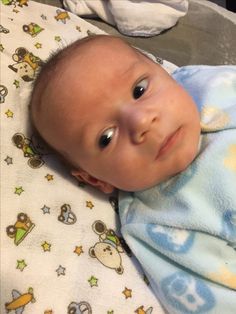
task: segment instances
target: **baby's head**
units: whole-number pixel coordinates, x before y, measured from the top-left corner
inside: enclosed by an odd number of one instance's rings
[[[181,86],[159,65],[155,63],[139,51],[118,38],[104,35],[100,35],[78,41],[60,52],[43,68],[36,81],[32,95],[31,106],[33,123],[44,140],[64,157],[71,165],[71,171],[74,176],[98,188],[106,193],[112,192],[114,188],[131,191],[145,189],[157,184],[182,171],[190,164],[197,154],[200,132],[200,124],[199,113],[193,100]]]

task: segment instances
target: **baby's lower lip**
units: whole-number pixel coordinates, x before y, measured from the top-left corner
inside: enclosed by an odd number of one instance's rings
[[[180,132],[182,128],[180,127],[174,132],[166,139],[164,141],[156,157],[156,159],[160,158],[161,157],[167,153],[169,152],[169,151],[174,145],[178,139],[179,137]]]

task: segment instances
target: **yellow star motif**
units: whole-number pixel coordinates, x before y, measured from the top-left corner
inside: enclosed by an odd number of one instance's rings
[[[55,41],[60,42],[61,41],[61,37],[60,36],[56,36],[54,37]]]
[[[150,307],[146,310],[144,310],[144,306],[143,305],[141,306],[135,310],[135,313],[140,314],[144,314],[151,313],[153,309],[154,308]]]
[[[44,177],[49,181],[52,181],[54,179],[53,176],[54,175],[48,174]]]
[[[75,253],[79,256],[83,253],[84,253],[82,246],[76,246],[74,252]]]
[[[16,9],[13,9],[14,14],[15,13],[19,13],[20,11]]]
[[[2,44],[0,44],[0,52],[3,52],[4,50],[4,48]]]
[[[114,314],[114,311],[112,309],[111,311],[107,311],[107,314]]]
[[[8,165],[14,164],[13,163],[13,159],[11,157],[7,156],[4,160],[7,164]]]
[[[96,277],[92,276],[91,276],[89,280],[88,278],[88,282],[89,282],[91,287],[96,286],[98,286],[97,281],[98,283],[98,279]]]
[[[76,30],[80,32],[81,32],[81,27],[80,26],[76,26]]]
[[[86,201],[86,207],[90,208],[91,210],[94,206],[93,203],[90,201]]]
[[[46,310],[45,309],[44,314],[53,314],[53,311],[51,310]]]
[[[24,269],[27,265],[24,260],[17,260],[17,264],[16,269],[19,269],[21,271],[25,270]]]
[[[15,194],[20,195],[22,195],[20,194],[24,192],[24,191],[21,185],[20,187],[16,187],[15,190]]]
[[[9,118],[13,118],[13,114],[14,115],[12,111],[8,109],[5,113],[8,119]]]
[[[51,244],[45,241],[43,241],[45,242],[41,244],[42,248],[43,248],[44,252],[49,251],[51,251]]]
[[[132,290],[127,288],[126,286],[125,288],[122,292],[125,296],[126,299],[129,298],[133,297],[132,296]]]
[[[18,80],[14,80],[13,86],[14,84],[16,88],[19,88],[20,86],[20,84]]]
[[[42,44],[37,42],[34,46],[38,49],[42,48]]]
[[[135,310],[135,313],[140,314],[145,314],[146,312],[145,313],[144,308],[145,307],[141,306],[139,308]]]

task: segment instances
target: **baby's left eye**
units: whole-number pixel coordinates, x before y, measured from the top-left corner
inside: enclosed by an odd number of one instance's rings
[[[148,80],[146,79],[141,80],[134,88],[133,91],[133,98],[136,99],[140,98],[144,93],[146,91],[148,84]]]
[[[99,146],[99,148],[103,149],[109,145],[112,140],[113,136],[114,136],[115,130],[114,128],[110,128],[106,130],[105,130],[101,136],[100,136],[98,144]]]

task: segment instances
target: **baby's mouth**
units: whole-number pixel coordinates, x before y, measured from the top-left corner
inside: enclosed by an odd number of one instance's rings
[[[161,157],[162,157],[168,153],[175,144],[177,141],[179,139],[182,128],[183,127],[180,127],[164,139],[158,152],[156,158],[157,159]]]

